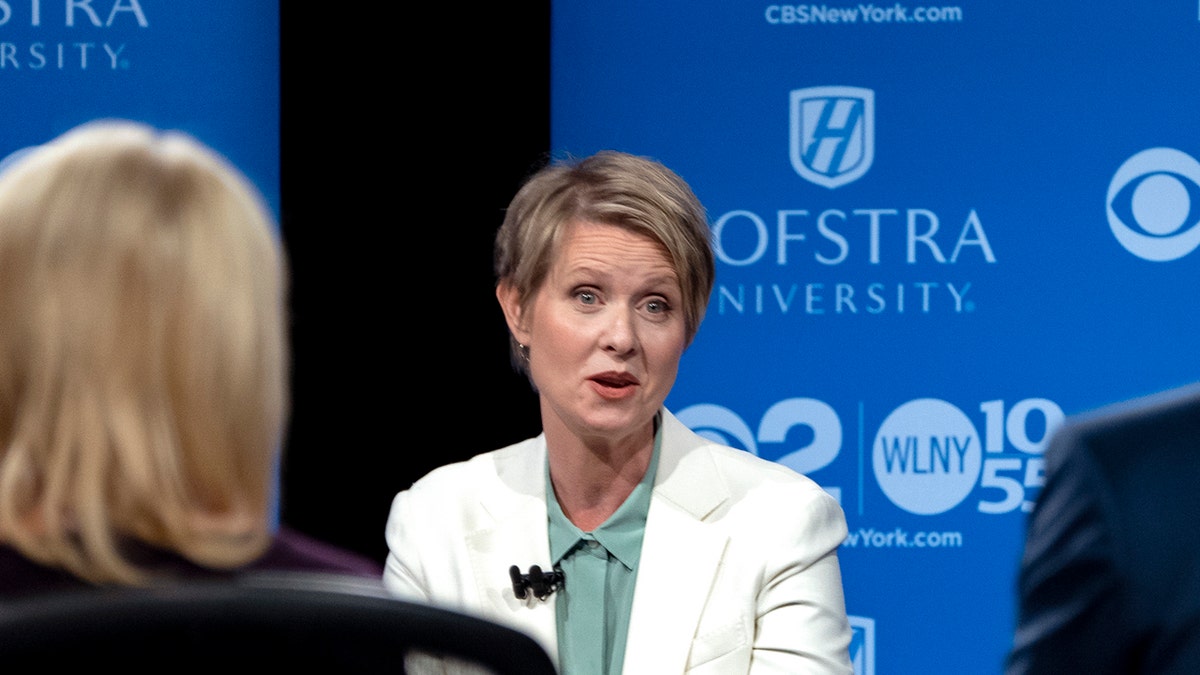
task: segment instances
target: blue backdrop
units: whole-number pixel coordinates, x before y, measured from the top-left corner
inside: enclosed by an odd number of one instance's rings
[[[228,157],[258,186],[279,218],[279,69],[280,47],[278,0],[21,0],[0,0],[0,153],[1,157],[26,146],[43,142],[80,123],[97,117],[124,117],[189,132]]]
[[[697,431],[806,472],[842,500],[851,532],[840,553],[855,637],[852,653],[858,673],[996,673],[1002,665],[1013,631],[1016,574],[1026,514],[1043,481],[1041,455],[1047,436],[1068,415],[1200,378],[1195,291],[1200,277],[1200,136],[1200,4],[1195,0],[1128,2],[958,0],[956,4],[641,2],[554,2],[551,17],[551,150],[557,156],[615,148],[658,158],[687,178],[709,210],[718,257],[717,284],[703,325],[667,405]]]

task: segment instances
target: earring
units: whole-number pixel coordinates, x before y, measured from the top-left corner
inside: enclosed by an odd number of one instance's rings
[[[518,346],[521,357],[524,361],[528,363],[530,359],[530,351],[529,346],[518,342]]]

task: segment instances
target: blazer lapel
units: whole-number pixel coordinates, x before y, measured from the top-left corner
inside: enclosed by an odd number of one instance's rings
[[[516,598],[508,569],[515,564],[525,574],[533,564],[549,571],[552,566],[549,551],[545,497],[545,440],[539,437],[531,441],[533,449],[524,446],[496,454],[495,462],[497,482],[481,488],[479,498],[482,511],[479,526],[467,535],[470,561],[480,597],[493,614],[516,626],[532,636],[557,660],[557,644],[554,597],[539,601],[530,594],[523,600]]]
[[[646,526],[627,640],[625,664],[635,664],[627,673],[684,673],[694,636],[728,540],[724,534],[714,534],[704,523],[704,519],[728,499],[728,491],[704,447],[707,443],[664,410],[663,415],[663,439],[658,471]]]

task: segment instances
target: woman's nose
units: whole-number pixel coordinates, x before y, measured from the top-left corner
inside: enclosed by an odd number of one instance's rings
[[[601,337],[601,345],[604,350],[623,355],[636,351],[638,342],[634,322],[628,310],[620,309],[612,311]]]

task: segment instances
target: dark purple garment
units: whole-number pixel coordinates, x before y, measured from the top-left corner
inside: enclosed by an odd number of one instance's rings
[[[382,578],[382,566],[369,558],[310,537],[284,526],[279,531],[273,543],[261,557],[246,566],[232,570],[214,570],[198,566],[173,553],[143,546],[134,547],[129,552],[130,558],[169,579],[192,580],[209,580],[234,579],[243,575],[267,572],[289,572],[340,575],[376,581]],[[46,567],[30,560],[11,547],[0,545],[0,598],[13,599],[38,593],[87,588],[90,584],[61,569]]]

